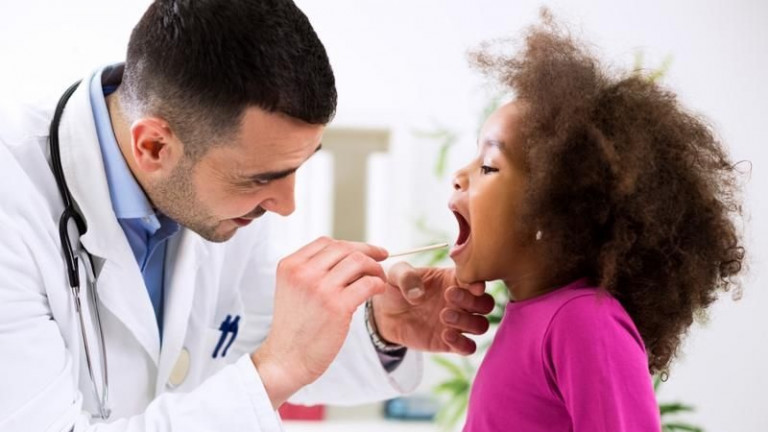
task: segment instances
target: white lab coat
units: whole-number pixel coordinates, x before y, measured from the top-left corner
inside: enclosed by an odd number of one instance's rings
[[[163,340],[161,345],[154,313],[138,266],[112,209],[85,79],[69,101],[60,126],[61,159],[69,188],[89,226],[81,242],[97,261],[99,308],[106,341],[111,417],[106,424],[90,418],[98,410],[85,361],[78,322],[66,276],[57,225],[63,206],[49,163],[48,130],[55,102],[36,108],[0,110],[0,431],[66,431],[71,430],[128,431],[281,431],[279,416],[272,408],[249,354],[267,335],[271,323],[276,260],[270,238],[280,234],[269,230],[269,216],[263,217],[225,243],[212,244],[185,229],[169,243]],[[384,371],[367,334],[360,310],[355,315],[347,341],[331,368],[318,380],[299,392],[291,401],[301,403],[360,403],[391,397],[414,388],[420,379],[421,357],[412,352],[391,375]],[[227,315],[241,315],[238,337],[224,357],[212,355],[221,334],[218,328]],[[88,300],[83,301],[96,378],[100,388],[101,358]],[[177,387],[169,386],[169,377],[183,351],[189,354],[190,364],[186,377]],[[81,281],[86,278],[81,265]]]

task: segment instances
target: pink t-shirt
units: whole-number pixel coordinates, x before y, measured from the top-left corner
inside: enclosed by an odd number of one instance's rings
[[[658,406],[653,391],[644,344],[632,320],[617,300],[604,291],[588,286],[585,280],[580,280],[554,291],[525,301],[509,303],[494,340],[481,365],[471,390],[465,432],[511,431],[532,432],[656,432],[661,430]]]

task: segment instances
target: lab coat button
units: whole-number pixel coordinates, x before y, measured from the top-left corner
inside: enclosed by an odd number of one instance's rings
[[[189,371],[190,365],[190,356],[189,351],[185,348],[183,348],[172,370],[169,378],[167,383],[168,387],[173,388],[177,387],[183,383],[186,378]]]

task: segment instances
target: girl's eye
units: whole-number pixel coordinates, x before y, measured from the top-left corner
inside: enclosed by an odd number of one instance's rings
[[[491,167],[486,165],[483,165],[480,167],[482,174],[486,175],[489,174],[493,172],[497,172],[500,171],[496,168]]]

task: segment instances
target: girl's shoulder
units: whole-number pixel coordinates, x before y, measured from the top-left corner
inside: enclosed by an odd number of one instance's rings
[[[612,296],[609,292],[602,288],[590,285],[584,280],[579,280],[558,290],[556,302],[557,309],[554,315],[560,319],[578,319],[586,316],[597,317],[609,317],[612,313],[621,312],[626,313],[618,300]]]
[[[606,334],[621,332],[626,333],[641,340],[631,319],[618,300],[605,290],[591,284],[585,279],[580,279],[542,295],[519,302],[509,302],[502,324],[502,328],[511,327],[507,332],[533,331],[540,338],[550,339],[565,334],[572,338],[574,333],[580,333],[587,337],[593,336],[602,337]]]
[[[577,340],[583,343],[615,341],[620,340],[640,347],[644,350],[644,344],[639,332],[631,318],[619,301],[604,289],[581,282],[577,284],[572,284],[559,290],[558,295],[553,300],[553,307],[547,328],[547,338],[556,343],[560,339],[566,339],[572,342]]]
[[[593,286],[585,279],[579,279],[559,288],[553,290],[549,292],[530,299],[518,302],[510,302],[507,307],[509,309],[522,311],[526,309],[536,309],[535,313],[539,315],[545,315],[552,316],[557,315],[563,310],[572,311],[574,308],[578,310],[605,307],[602,303],[609,302],[615,302],[615,299],[606,291],[601,288]]]

